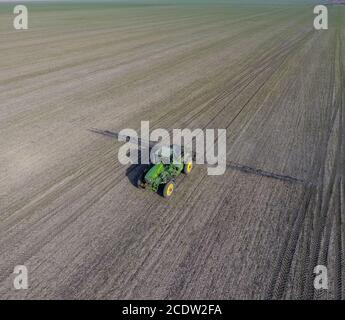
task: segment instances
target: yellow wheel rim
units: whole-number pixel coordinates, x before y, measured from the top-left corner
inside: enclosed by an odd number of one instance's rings
[[[170,184],[167,189],[167,195],[169,196],[173,193],[174,187],[174,185],[172,184]]]
[[[188,173],[191,172],[192,168],[193,168],[193,164],[191,163],[190,162],[187,166],[187,171]]]

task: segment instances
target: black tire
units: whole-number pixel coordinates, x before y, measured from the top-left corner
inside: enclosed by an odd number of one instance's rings
[[[166,198],[170,198],[172,196],[173,192],[175,189],[175,182],[172,180],[171,180],[164,186],[163,193],[163,197]]]
[[[143,188],[143,181],[142,174],[138,177],[136,185],[138,188]]]
[[[146,167],[141,170],[140,171],[138,175],[137,180],[136,186],[139,188],[143,188],[145,187],[145,183],[144,179],[147,172],[147,167]]]
[[[189,175],[191,172],[193,168],[193,162],[191,161],[189,162],[184,164],[183,172],[187,175]]]

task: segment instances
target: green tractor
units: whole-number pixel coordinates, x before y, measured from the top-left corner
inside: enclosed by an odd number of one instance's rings
[[[193,166],[193,156],[183,146],[175,145],[166,145],[158,146],[157,142],[145,141],[140,138],[137,139],[129,136],[122,136],[127,142],[129,137],[141,148],[146,148],[152,151],[153,156],[149,165],[141,165],[142,169],[139,174],[137,181],[137,187],[142,188],[147,188],[156,193],[163,186],[163,197],[168,198],[173,194],[175,187],[175,179],[183,172],[187,175],[191,173]],[[93,128],[89,131],[110,137],[118,139],[120,135],[116,132],[112,132],[107,130],[102,130]]]
[[[152,163],[147,167],[141,171],[138,177],[137,186],[140,188],[147,188],[156,193],[162,186],[163,188],[162,193],[165,198],[169,198],[173,194],[175,187],[175,178],[179,176],[183,172],[187,175],[191,173],[193,167],[193,163],[189,154],[184,152],[179,145],[174,145],[170,146],[164,146],[156,151],[154,154],[154,163]]]

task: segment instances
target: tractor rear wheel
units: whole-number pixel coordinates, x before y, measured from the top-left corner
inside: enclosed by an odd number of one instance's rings
[[[187,162],[189,163],[184,164],[184,166],[183,170],[186,175],[190,174],[193,168],[193,163],[191,162]]]
[[[163,195],[165,198],[169,198],[172,194],[175,188],[175,184],[173,180],[170,180],[164,187],[163,191]]]
[[[139,188],[144,188],[145,186],[145,176],[147,171],[147,167],[145,167],[141,169],[138,175],[137,180],[136,186]]]
[[[141,173],[137,179],[137,184],[136,184],[138,188],[142,188],[144,187],[143,178],[144,175],[142,174]]]

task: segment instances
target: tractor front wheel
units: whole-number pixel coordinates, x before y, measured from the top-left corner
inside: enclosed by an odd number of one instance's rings
[[[191,162],[187,162],[189,163],[184,164],[184,166],[183,170],[186,175],[190,174],[193,168],[193,163]]]
[[[175,184],[172,180],[168,182],[164,187],[163,191],[163,195],[165,198],[169,198],[172,195],[175,188]]]

